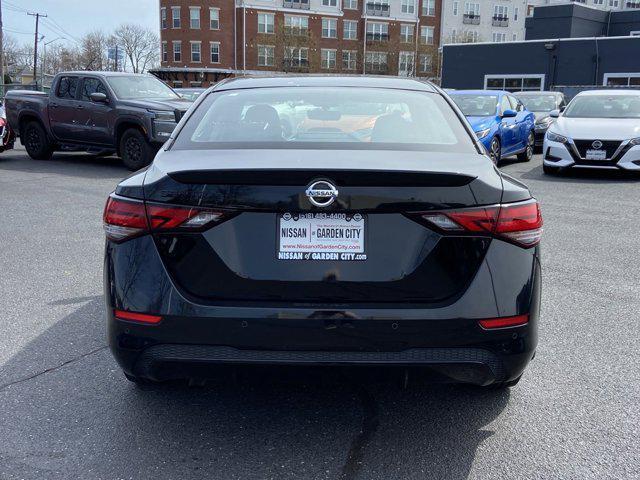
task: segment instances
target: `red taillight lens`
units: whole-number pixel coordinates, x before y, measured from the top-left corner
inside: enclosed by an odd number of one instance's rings
[[[529,320],[529,315],[520,315],[518,316],[506,317],[502,317],[490,319],[483,319],[478,322],[482,328],[487,329],[496,329],[513,327],[520,326],[527,324]]]
[[[6,123],[6,119],[0,117],[0,128],[6,126],[7,122]]]
[[[138,235],[155,231],[173,230],[178,228],[182,229],[193,230],[207,226],[222,219],[223,213],[205,208],[176,206],[157,204],[146,204],[142,201],[125,199],[112,195],[107,202],[104,214],[104,227],[106,235],[109,239],[117,242],[132,238]]]
[[[538,202],[534,199],[525,202],[459,210],[424,213],[421,217],[440,229],[451,233],[485,233],[502,237],[527,248],[535,245],[541,240],[543,222]]]
[[[158,324],[162,320],[162,316],[133,312],[126,311],[114,309],[114,315],[116,319],[148,324]]]
[[[148,230],[148,225],[143,201],[135,201],[125,200],[111,196],[107,201],[103,217],[104,227],[106,235],[110,240],[119,241],[144,233]]]

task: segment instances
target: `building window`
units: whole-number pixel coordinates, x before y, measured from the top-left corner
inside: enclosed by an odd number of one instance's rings
[[[609,0],[609,6],[613,8],[618,8],[619,6],[619,0]]]
[[[390,17],[390,9],[389,0],[366,0],[366,9],[365,11],[366,15],[373,16]]]
[[[514,9],[514,21],[518,21],[519,13],[519,9],[520,8],[516,7]]]
[[[604,76],[603,86],[615,86],[630,87],[628,86],[639,87],[640,85],[640,73],[605,73]]]
[[[168,46],[166,41],[163,41],[162,44],[162,62],[167,62],[168,60]]]
[[[459,3],[458,1],[454,1],[453,4],[453,14],[454,16],[458,16],[459,8]]]
[[[345,20],[343,24],[343,38],[352,40],[357,39],[357,35],[358,21],[353,21]]]
[[[357,10],[358,8],[358,0],[343,0],[343,8],[346,9],[350,9]]]
[[[285,50],[285,65],[289,67],[307,67],[309,63],[308,58],[308,48],[286,47]]]
[[[309,0],[284,0],[284,2],[283,6],[286,8],[303,9],[308,10],[309,8]]]
[[[323,69],[336,69],[336,50],[322,49],[321,52],[321,64]]]
[[[400,34],[401,42],[406,43],[413,43],[414,41],[414,26],[412,25],[406,24],[402,24],[400,30]]]
[[[466,16],[479,17],[480,15],[480,3],[470,2],[465,2],[465,9],[464,13]]]
[[[181,81],[174,81],[173,83],[173,87],[176,88],[182,88],[183,86],[183,82]]]
[[[336,7],[337,5],[337,0],[322,0],[322,5],[325,6]]]
[[[285,28],[286,32],[293,35],[306,36],[308,33],[308,17],[304,16],[285,15]]]
[[[425,16],[435,16],[435,0],[423,0],[422,9],[422,15]]]
[[[275,60],[275,47],[266,45],[258,45],[258,66],[269,67],[274,66]]]
[[[266,13],[258,13],[258,33],[274,34],[274,14]]]
[[[535,74],[533,75],[485,75],[485,89],[490,90],[505,90],[513,92],[524,91],[543,91],[545,75],[543,74]]]
[[[337,19],[331,18],[322,18],[322,38],[337,38]]]
[[[189,7],[190,17],[190,28],[193,29],[200,29],[200,7]]]
[[[181,28],[181,18],[180,7],[171,7],[172,17],[172,28],[176,29]]]
[[[220,28],[220,10],[217,8],[209,8],[210,20],[210,29],[213,30],[219,30]]]
[[[211,63],[215,64],[220,63],[220,42],[211,42],[210,45],[210,53]]]
[[[424,45],[433,45],[434,43],[434,27],[430,26],[422,26],[420,29],[420,42]]]
[[[415,0],[402,0],[401,5],[401,12],[407,14],[414,14],[415,12]]]
[[[191,43],[190,41],[191,49],[191,62],[198,63],[202,62],[201,61],[201,42],[199,41],[192,41]]]
[[[342,66],[343,70],[356,70],[357,66],[357,51],[347,50],[342,52]]]
[[[415,52],[399,52],[399,61],[398,72],[400,76],[411,76],[414,74]]]
[[[492,37],[492,41],[495,42],[506,42],[506,33],[500,32],[493,32]]]
[[[508,6],[504,5],[494,5],[494,19],[505,20],[509,19],[508,18]]]
[[[517,41],[517,33],[513,33],[512,36],[512,41]]]
[[[166,7],[162,7],[161,10],[161,27],[162,29],[166,29],[167,27],[167,12]]]
[[[421,54],[420,57],[419,69],[420,73],[432,73],[433,71],[433,56],[429,54]]]
[[[367,40],[374,41],[387,41],[389,37],[388,32],[388,24],[384,23],[368,22],[366,36],[367,34]]]
[[[366,72],[373,73],[386,73],[388,70],[388,65],[387,60],[388,56],[386,52],[367,52],[365,58],[365,68]]]
[[[172,42],[173,46],[173,61],[176,62],[181,62],[181,42],[179,41],[174,41]]]

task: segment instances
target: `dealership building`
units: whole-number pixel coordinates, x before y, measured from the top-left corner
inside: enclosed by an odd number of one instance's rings
[[[597,86],[640,87],[640,9],[631,9],[623,11],[606,11],[575,4],[536,7],[532,17],[526,19],[526,40],[514,42],[462,44],[443,45],[442,74],[442,84],[445,88],[464,89],[504,89],[509,91],[564,89],[571,97],[576,91],[576,87]]]

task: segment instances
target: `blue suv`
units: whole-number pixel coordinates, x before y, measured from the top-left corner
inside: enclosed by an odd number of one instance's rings
[[[494,163],[498,164],[501,159],[509,156],[517,155],[519,161],[529,161],[533,157],[535,142],[535,115],[526,109],[523,103],[510,93],[505,91],[465,90],[457,90],[449,93],[450,96],[467,118],[479,139],[485,146]]]

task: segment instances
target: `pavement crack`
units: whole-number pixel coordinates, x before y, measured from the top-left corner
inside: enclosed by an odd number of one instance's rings
[[[361,404],[363,412],[362,425],[360,433],[352,440],[345,464],[342,466],[341,480],[354,480],[361,469],[363,464],[364,452],[373,437],[379,425],[378,410],[378,406],[375,397],[362,385],[358,385],[357,395]]]
[[[4,384],[0,385],[0,392],[14,385],[23,383],[48,373],[56,371],[68,365],[76,362],[95,354],[108,348],[106,345],[80,355],[64,362],[56,366],[48,368],[42,371],[20,379]]]

